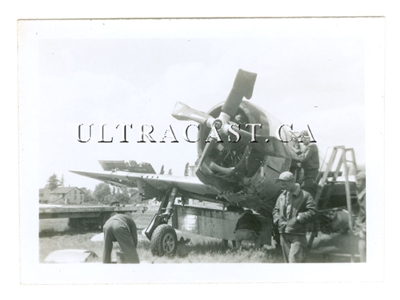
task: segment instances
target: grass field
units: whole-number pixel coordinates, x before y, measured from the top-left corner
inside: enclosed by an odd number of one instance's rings
[[[142,230],[147,227],[156,211],[158,207],[151,207],[144,214],[140,211],[132,214],[138,229],[139,244],[137,249],[141,263],[152,263],[156,264],[175,263],[282,263],[283,261],[280,249],[274,249],[274,247],[270,247],[259,250],[255,250],[251,244],[245,244],[242,250],[238,251],[234,251],[229,247],[225,247],[220,239],[211,238],[188,233],[178,232],[178,239],[182,236],[191,240],[187,245],[178,245],[177,254],[173,257],[156,257],[151,254],[150,247],[150,242],[145,236],[141,234]],[[102,232],[100,230],[87,232],[74,229],[68,227],[68,219],[45,219],[40,221],[39,231],[39,261],[44,262],[45,258],[53,251],[64,249],[81,249],[93,251],[98,257],[92,260],[100,263],[103,251],[103,243],[90,241],[92,237]],[[320,234],[315,240],[307,262],[345,262],[350,259],[342,256],[333,256],[330,254],[341,253],[349,253],[357,249],[350,235],[343,234],[325,235]],[[115,251],[113,251],[113,256],[115,261]],[[114,249],[118,249],[117,243]]]

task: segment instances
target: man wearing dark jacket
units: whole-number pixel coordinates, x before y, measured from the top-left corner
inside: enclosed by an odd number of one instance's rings
[[[314,197],[316,192],[314,181],[318,175],[319,169],[319,153],[317,145],[313,143],[311,143],[309,135],[307,131],[302,132],[304,146],[306,147],[302,156],[301,166],[304,171],[304,184],[303,189],[307,191]]]
[[[136,225],[131,216],[124,214],[115,214],[109,218],[103,227],[104,235],[104,244],[103,259],[103,263],[111,263],[111,254],[113,246],[113,242],[117,241],[122,251],[123,255],[123,263],[139,263],[139,258],[136,249],[138,243],[137,230]]]
[[[278,227],[281,237],[281,244],[283,253],[284,261],[291,263],[304,262],[307,243],[306,236],[306,224],[312,221],[316,211],[315,203],[312,197],[308,192],[301,189],[299,184],[295,183],[293,174],[290,172],[282,172],[277,180],[284,191],[278,198],[273,213],[273,222]]]

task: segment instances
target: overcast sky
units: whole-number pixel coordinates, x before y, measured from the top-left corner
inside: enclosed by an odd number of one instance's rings
[[[20,22],[19,49],[21,135],[30,138],[22,147],[38,149],[31,158],[36,161],[38,187],[44,187],[49,176],[55,173],[59,177],[64,176],[66,185],[93,188],[99,182],[67,172],[69,170],[102,171],[98,160],[133,160],[151,163],[158,173],[163,164],[177,175],[182,175],[187,162],[193,164],[197,157],[196,146],[184,141],[182,132],[189,123],[176,120],[170,115],[177,100],[201,111],[207,111],[217,103],[225,101],[239,68],[258,74],[251,102],[258,104],[285,124],[292,124],[298,132],[309,125],[316,140],[322,158],[328,147],[339,145],[354,147],[358,164],[366,165],[365,144],[366,140],[365,71],[365,37],[369,28],[359,19],[264,19],[260,20],[213,20],[37,21]],[[139,124],[153,124],[154,130],[153,137],[158,143],[137,144],[140,137]],[[159,143],[169,125],[173,128],[179,144]],[[88,125],[93,123],[91,140],[84,144],[77,141],[78,124],[83,124],[83,137],[88,136]],[[119,124],[133,124],[127,135],[128,143],[121,143],[123,130],[114,128]],[[114,138],[113,144],[99,144],[101,124],[106,124],[105,139]]]

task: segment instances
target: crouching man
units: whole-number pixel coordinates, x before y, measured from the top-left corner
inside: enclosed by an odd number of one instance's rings
[[[241,249],[242,241],[250,241],[255,243],[255,249],[260,249],[264,245],[271,245],[271,239],[272,223],[271,219],[263,216],[259,214],[254,214],[251,210],[247,210],[241,214],[239,218],[234,232],[236,244],[235,249]]]
[[[103,259],[103,263],[111,263],[111,254],[113,246],[113,242],[117,241],[122,251],[123,255],[123,263],[139,263],[139,258],[136,249],[138,243],[137,230],[136,225],[131,216],[124,214],[113,214],[107,221],[103,227],[104,235],[104,244]]]
[[[282,172],[277,180],[283,190],[282,194],[278,198],[273,211],[273,222],[279,229],[284,261],[290,263],[296,263],[305,261],[307,243],[306,234],[306,224],[312,221],[316,211],[315,203],[312,197],[308,192],[301,189],[299,184],[295,183],[293,174],[290,172]]]

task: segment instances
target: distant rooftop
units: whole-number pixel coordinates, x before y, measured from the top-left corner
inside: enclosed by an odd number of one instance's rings
[[[74,189],[78,189],[80,190],[79,188],[75,187],[59,187],[57,188],[50,193],[63,194],[65,194]]]

